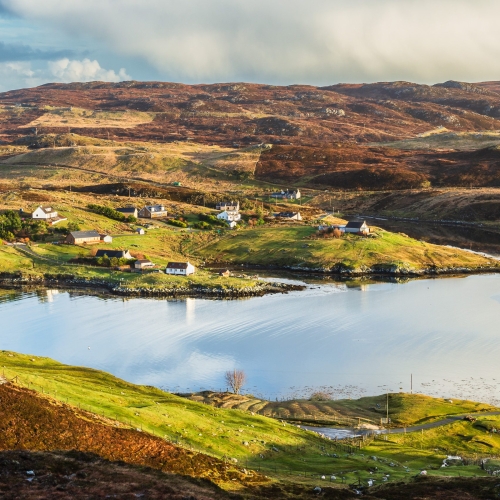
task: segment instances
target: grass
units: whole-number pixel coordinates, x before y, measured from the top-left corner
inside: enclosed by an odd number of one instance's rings
[[[348,235],[338,239],[310,239],[316,232],[315,227],[298,225],[290,227],[266,227],[242,231],[238,233],[230,234],[216,242],[207,246],[200,251],[200,255],[208,259],[238,264],[243,263],[258,265],[288,266],[292,265],[297,266],[328,269],[338,264],[353,269],[378,265],[409,267],[417,270],[430,267],[467,267],[496,266],[498,262],[460,250],[434,245],[398,234],[376,229],[376,237],[370,238]]]
[[[261,400],[252,396],[226,394],[222,395],[215,393],[206,392],[188,396],[192,400],[199,401],[225,408],[232,408],[257,411],[262,414],[287,419],[320,424],[324,422],[350,426],[364,423],[379,424],[380,418],[386,416],[386,409],[387,399],[386,395],[373,396],[354,399],[342,399],[318,401],[307,399],[293,399],[276,402]],[[496,407],[487,404],[464,400],[453,400],[433,398],[422,394],[393,393],[389,395],[389,413],[393,426],[404,427],[441,419],[447,416],[480,412],[499,411]]]
[[[87,110],[82,108],[61,108],[46,106],[44,114],[28,124],[23,126],[23,128],[38,127],[66,127],[89,128],[131,128],[141,124],[149,123],[155,119],[155,113],[150,113],[135,111],[123,111],[107,112],[91,110]]]
[[[17,377],[17,383],[42,393],[47,396],[69,404],[166,438],[183,446],[221,458],[228,457],[238,460],[239,465],[253,467],[279,479],[300,482],[318,481],[318,476],[333,474],[347,482],[363,481],[389,473],[392,480],[401,480],[415,474],[422,468],[439,467],[446,453],[427,449],[434,444],[429,430],[427,445],[420,449],[419,434],[403,437],[393,436],[387,441],[376,441],[351,453],[316,434],[276,420],[253,414],[249,411],[216,408],[173,395],[153,387],[135,385],[98,370],[65,365],[47,358],[0,351],[0,365],[4,376],[10,379]],[[454,473],[477,475],[484,474],[478,467],[472,468],[459,467]]]

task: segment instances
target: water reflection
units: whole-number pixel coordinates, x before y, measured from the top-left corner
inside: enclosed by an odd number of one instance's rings
[[[342,284],[313,284],[305,291],[241,301],[132,299],[91,297],[75,293],[46,291],[26,294],[10,291],[0,292],[0,348],[50,357],[66,363],[103,369],[132,382],[160,386],[173,390],[225,389],[223,377],[225,371],[234,368],[245,369],[249,382],[248,390],[272,398],[295,394],[305,395],[319,386],[333,387],[334,397],[355,397],[364,393],[379,393],[381,385],[409,391],[412,372],[415,390],[431,394],[491,400],[499,397],[495,380],[500,380],[499,353],[500,275],[483,275],[460,278],[413,281],[404,285],[392,283],[364,284],[355,288]]]

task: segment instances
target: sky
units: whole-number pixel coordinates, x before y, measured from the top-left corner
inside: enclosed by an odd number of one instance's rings
[[[429,84],[451,80],[475,82],[500,79],[500,31],[497,26],[500,15],[500,2],[494,0],[0,0],[0,91],[35,86],[50,82],[146,80],[203,83],[244,81],[286,85],[299,83],[317,85],[403,80]]]

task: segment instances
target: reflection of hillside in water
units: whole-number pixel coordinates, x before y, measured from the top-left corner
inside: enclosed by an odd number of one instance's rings
[[[500,231],[473,227],[466,227],[458,225],[448,225],[428,223],[385,220],[381,220],[375,219],[373,224],[387,230],[395,232],[402,232],[416,239],[422,239],[431,243],[443,245],[449,245],[480,252],[484,252],[496,256],[500,256]]]

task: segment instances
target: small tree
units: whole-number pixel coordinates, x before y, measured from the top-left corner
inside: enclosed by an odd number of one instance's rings
[[[232,390],[233,394],[239,394],[241,390],[246,381],[246,377],[245,373],[241,370],[230,370],[225,373],[225,380],[227,384]]]

